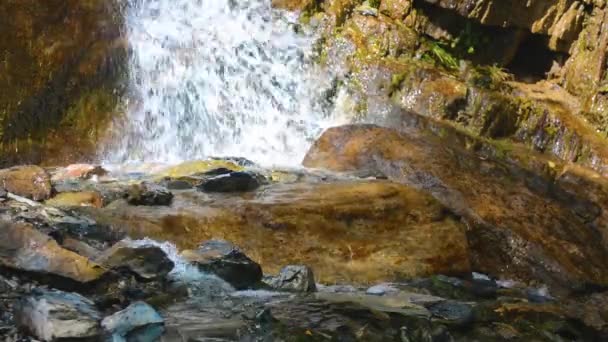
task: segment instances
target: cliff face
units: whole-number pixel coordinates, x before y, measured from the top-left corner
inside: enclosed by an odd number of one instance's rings
[[[0,67],[0,163],[29,162],[63,162],[82,158],[90,154],[117,107],[117,94],[120,90],[126,44],[121,40],[122,20],[118,3],[102,0],[5,0],[0,3]]]
[[[300,11],[302,21],[321,32],[319,62],[336,71],[336,84],[342,84],[354,116],[364,121],[378,122],[395,110],[404,110],[446,123],[463,134],[481,137],[485,142],[512,150],[519,146],[569,162],[574,162],[608,175],[608,151],[606,137],[608,121],[606,63],[608,36],[608,10],[604,1],[580,0],[549,1],[545,0],[386,0],[372,1],[350,0],[274,0],[274,6]]]

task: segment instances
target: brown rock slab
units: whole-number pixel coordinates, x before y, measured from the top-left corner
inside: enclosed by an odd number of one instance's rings
[[[52,193],[52,187],[50,177],[46,171],[38,166],[29,165],[27,166],[18,166],[7,169],[0,170],[0,185],[7,191],[26,198],[38,201],[49,199]]]
[[[103,199],[101,195],[97,192],[93,191],[86,191],[82,192],[70,192],[60,193],[45,202],[48,205],[56,207],[69,207],[86,206],[100,208],[103,206]]]
[[[29,272],[37,274],[58,276],[62,278],[70,279],[79,283],[88,283],[98,279],[106,272],[101,266],[80,255],[59,246],[55,240],[33,228],[31,225],[23,223],[11,223],[4,221],[0,221],[0,266],[18,271]]]

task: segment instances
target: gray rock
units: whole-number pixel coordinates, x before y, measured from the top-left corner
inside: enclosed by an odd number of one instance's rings
[[[100,314],[95,308],[93,302],[77,294],[51,290],[35,289],[31,295],[18,301],[15,307],[15,321],[20,329],[27,331],[43,341],[53,341],[61,339],[95,339],[101,336],[100,322],[101,318]]]
[[[202,271],[214,274],[221,278],[237,289],[245,289],[253,286],[260,282],[263,276],[261,266],[252,260],[247,256],[237,247],[225,241],[219,240],[210,240],[200,246],[198,250],[190,250],[182,252],[182,257],[188,261],[197,265]]]
[[[171,205],[173,198],[173,194],[165,188],[159,185],[144,182],[144,183],[131,186],[127,191],[125,196],[128,203],[132,205],[143,206],[167,206]]]
[[[162,249],[156,246],[148,246],[134,247],[125,242],[118,242],[96,259],[96,262],[106,267],[115,269],[126,268],[138,276],[143,279],[150,280],[159,279],[165,277],[174,268],[174,264]]]
[[[278,290],[300,292],[316,292],[316,287],[315,280],[313,271],[310,267],[301,265],[291,265],[283,268],[278,276],[271,278],[268,285]]]
[[[366,294],[382,296],[389,293],[395,293],[399,291],[398,289],[393,286],[389,284],[378,284],[367,289]]]
[[[143,302],[136,302],[125,309],[103,319],[101,324],[109,341],[116,342],[149,342],[158,341],[165,330],[164,325],[164,320],[156,310],[149,305]]]
[[[253,191],[260,186],[260,182],[255,175],[247,172],[231,172],[231,173],[219,175],[205,180],[198,187],[198,189],[204,192],[218,192],[222,193],[241,192]]]

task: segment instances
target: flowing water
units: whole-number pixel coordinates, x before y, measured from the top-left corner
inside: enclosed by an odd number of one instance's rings
[[[152,162],[173,162],[211,156],[237,155],[246,157],[264,165],[298,165],[312,140],[326,127],[331,124],[331,108],[324,104],[324,92],[329,86],[328,77],[317,71],[312,63],[314,36],[299,31],[295,16],[271,9],[271,0],[131,0],[127,10],[127,31],[132,53],[130,64],[131,96],[128,106],[129,112],[119,146],[108,158],[113,162],[137,161]]]

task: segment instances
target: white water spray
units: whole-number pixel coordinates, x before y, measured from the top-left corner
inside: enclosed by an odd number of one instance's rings
[[[136,161],[153,162],[170,162],[214,156],[236,155],[246,157],[264,165],[298,165],[312,140],[325,128],[330,125],[329,109],[323,107],[323,90],[328,88],[329,80],[316,72],[311,62],[313,37],[296,32],[296,17],[271,9],[270,0],[131,0],[128,7],[127,20],[128,36],[132,52],[130,67],[132,97],[124,135],[117,148],[109,157],[112,162]]]

